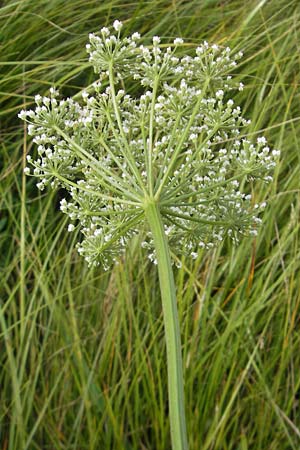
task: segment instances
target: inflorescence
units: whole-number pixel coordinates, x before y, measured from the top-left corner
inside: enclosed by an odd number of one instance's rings
[[[158,36],[153,37],[152,46],[139,45],[141,38],[138,32],[128,37],[121,37],[122,22],[114,21],[112,34],[108,28],[101,28],[99,35],[91,34],[86,48],[98,79],[82,93],[82,102],[71,98],[59,99],[59,92],[51,87],[49,96],[35,95],[36,109],[19,112],[19,117],[28,123],[28,131],[37,145],[38,158],[27,155],[29,166],[24,171],[39,178],[37,186],[42,191],[48,184],[53,188],[65,188],[66,196],[61,202],[61,210],[70,217],[69,231],[79,228],[84,236],[77,248],[91,266],[102,264],[106,270],[125,249],[130,238],[139,233],[145,220],[144,207],[149,197],[159,204],[170,244],[177,253],[186,253],[195,258],[199,248],[210,248],[228,236],[237,241],[243,235],[255,235],[261,221],[258,216],[265,204],[254,204],[247,182],[258,180],[269,182],[279,154],[278,150],[270,150],[264,137],[259,137],[255,143],[239,137],[243,127],[248,124],[231,97],[235,90],[242,90],[244,85],[235,83],[232,73],[242,53],[232,55],[231,49],[205,43],[196,48],[194,55],[181,56],[183,40],[179,37],[168,47],[162,47]],[[151,234],[146,232],[143,246],[149,249],[149,257],[155,262]],[[139,94],[129,95],[128,90],[137,84]]]

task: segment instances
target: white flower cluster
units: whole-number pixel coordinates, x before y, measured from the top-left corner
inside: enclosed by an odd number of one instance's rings
[[[69,232],[79,228],[84,236],[77,249],[90,264],[108,267],[126,247],[128,240],[138,233],[145,218],[144,209],[145,199],[152,197],[159,205],[169,242],[178,251],[197,257],[197,248],[209,248],[229,235],[235,242],[242,235],[256,235],[260,220],[257,216],[264,205],[254,204],[245,184],[249,180],[269,181],[280,152],[270,150],[264,137],[259,137],[255,143],[240,137],[241,128],[248,124],[230,96],[234,89],[243,89],[242,83],[236,84],[231,74],[242,54],[232,56],[230,49],[204,43],[197,48],[194,55],[178,56],[178,47],[184,42],[178,37],[170,47],[160,48],[160,38],[155,36],[150,46],[139,45],[140,35],[136,33],[129,37],[121,37],[122,22],[114,21],[112,34],[108,28],[102,28],[99,35],[91,34],[87,49],[91,62],[100,78],[82,94],[82,102],[77,102],[70,98],[59,100],[59,93],[52,87],[49,97],[35,96],[36,110],[21,111],[19,117],[28,122],[28,131],[37,145],[38,158],[34,159],[29,155],[27,160],[34,169],[26,168],[26,173],[38,177],[37,187],[42,190],[46,186],[66,188],[66,197],[61,203],[61,210],[70,216]],[[125,92],[136,83],[140,84],[139,95],[133,96]],[[152,248],[151,234],[147,235],[143,246]],[[152,250],[149,256],[155,261]]]

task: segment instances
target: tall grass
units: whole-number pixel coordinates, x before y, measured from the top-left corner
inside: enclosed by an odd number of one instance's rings
[[[66,221],[58,212],[59,194],[40,195],[32,182],[22,175],[23,158],[29,150],[23,127],[15,117],[21,108],[30,106],[34,94],[44,92],[52,84],[60,86],[64,94],[71,96],[94,77],[87,65],[84,47],[89,33],[117,18],[125,21],[127,29],[162,35],[166,40],[181,34],[191,46],[204,39],[244,50],[245,56],[238,70],[246,88],[238,100],[252,123],[247,133],[254,137],[262,130],[274,147],[282,149],[282,159],[269,193],[271,200],[263,218],[263,225],[257,238],[234,248],[227,242],[213,252],[200,254],[196,262],[182,258],[176,277],[183,345],[188,432],[191,450],[296,450],[300,448],[299,394],[300,390],[299,322],[300,284],[299,217],[300,124],[299,101],[299,55],[300,9],[297,1],[239,1],[121,1],[3,0],[0,12],[1,64],[0,94],[1,99],[0,270],[0,324],[1,364],[0,441],[2,450],[86,449],[169,450],[166,368],[162,316],[157,276],[136,239],[125,257],[108,275],[96,270],[90,271],[74,249],[75,239],[66,233]],[[257,190],[255,198],[262,200],[263,194]]]

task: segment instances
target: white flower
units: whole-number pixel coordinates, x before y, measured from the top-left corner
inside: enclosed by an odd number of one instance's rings
[[[51,95],[56,96],[60,93],[53,87],[51,87],[50,90],[49,89]]]
[[[65,198],[63,198],[60,202],[60,209],[63,213],[64,212],[67,210],[67,202]]]
[[[36,95],[35,96],[35,101],[37,104],[41,102],[42,100],[42,96],[38,94]]]
[[[68,225],[68,232],[70,232],[74,231],[75,228],[74,223],[73,225],[72,223]]]
[[[275,148],[272,152],[272,155],[276,157],[281,155],[279,154],[282,153],[278,150],[275,150]]]
[[[110,34],[110,32],[108,28],[106,27],[102,27],[104,28],[101,28],[100,32],[101,32],[103,36],[109,36]],[[90,34],[89,37],[90,41],[92,36],[92,38],[96,36],[94,34]]]
[[[102,84],[101,81],[97,81],[93,82],[92,86],[96,89],[99,89],[100,88]]]
[[[249,234],[253,236],[257,236],[258,235],[258,231],[255,229],[251,229],[250,231],[249,229]]]
[[[139,40],[141,38],[140,33],[136,32],[132,34],[131,39],[134,41]]]
[[[220,89],[220,91],[219,89],[216,93],[216,98],[218,99],[222,99],[224,95],[224,91]]]
[[[152,40],[153,40],[153,44],[155,45],[160,43],[161,41],[160,37],[158,36],[154,36]]]
[[[175,40],[174,38],[174,44],[176,45],[180,45],[184,43],[182,42],[184,42],[182,38],[176,38]]]
[[[50,98],[46,96],[44,96],[42,100],[43,100],[43,103],[47,108],[50,104]]]
[[[36,184],[37,188],[42,191],[43,189],[44,191],[45,185],[42,183],[44,182],[40,182]]]
[[[266,138],[263,136],[262,137],[258,137],[257,139],[257,143],[260,144],[265,145],[267,142]]]
[[[120,20],[115,20],[113,24],[113,28],[117,31],[120,31],[123,25],[122,22],[118,21]]]
[[[29,124],[31,125],[28,125],[28,133],[29,135],[33,135],[34,134],[34,130],[35,128],[33,124]]]
[[[21,110],[18,114],[18,118],[22,119],[20,120],[25,120],[27,115],[27,114],[26,110]]]

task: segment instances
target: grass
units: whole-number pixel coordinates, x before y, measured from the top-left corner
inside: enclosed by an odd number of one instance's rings
[[[215,0],[197,1],[86,1],[4,0],[0,9],[1,65],[0,96],[1,141],[0,228],[0,323],[1,363],[0,441],[2,450],[107,450],[170,450],[167,414],[165,347],[157,274],[141,249],[138,240],[134,241],[125,258],[108,274],[95,270],[89,271],[75,249],[75,239],[66,232],[66,219],[58,211],[60,192],[40,196],[32,181],[22,175],[24,157],[31,149],[16,113],[22,108],[30,106],[34,94],[45,92],[54,82],[67,95],[72,95],[93,79],[93,72],[87,67],[84,47],[89,33],[117,18],[125,21],[126,29],[161,35],[167,40],[181,34],[191,46],[204,39],[244,50],[245,56],[238,69],[240,79],[247,87],[238,100],[252,124],[247,131],[254,139],[262,129],[272,145],[282,151],[281,163],[268,193],[270,199],[257,240],[244,240],[236,249],[226,242],[214,252],[200,254],[196,262],[183,258],[176,274],[176,280],[182,335],[188,432],[191,450],[297,450],[300,446],[299,395],[300,391],[299,322],[300,287],[299,216],[300,123],[299,104],[299,27],[300,9],[297,1],[282,0],[245,2],[238,0],[220,2]],[[254,196],[262,201],[264,193],[256,191]]]

